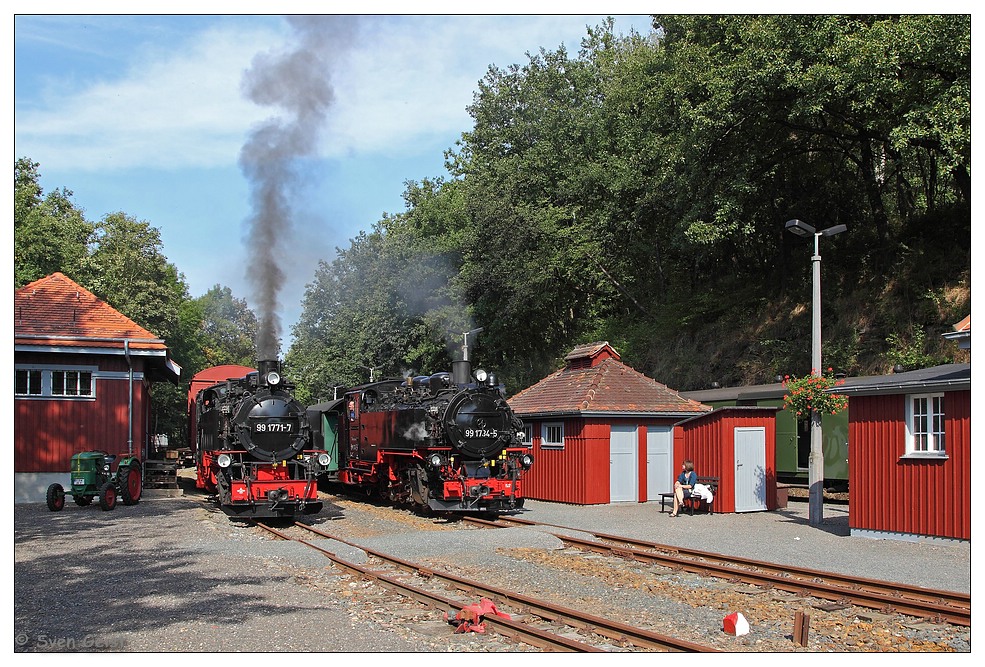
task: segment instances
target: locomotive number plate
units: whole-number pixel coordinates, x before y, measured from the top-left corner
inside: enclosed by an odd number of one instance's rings
[[[498,436],[498,431],[494,429],[465,429],[464,432],[466,438],[494,438]]]
[[[291,433],[293,430],[293,424],[288,422],[255,422],[251,430],[255,433]]]

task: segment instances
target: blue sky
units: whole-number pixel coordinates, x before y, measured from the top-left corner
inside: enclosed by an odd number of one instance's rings
[[[255,124],[283,112],[248,101],[239,88],[243,75],[257,54],[290,51],[297,35],[283,18],[273,15],[94,15],[22,14],[14,18],[14,154],[38,162],[44,191],[65,187],[73,192],[73,201],[93,221],[118,210],[160,228],[165,254],[185,276],[193,297],[220,283],[253,304],[245,275],[248,253],[243,234],[250,211],[250,188],[236,161]],[[305,174],[308,180],[295,200],[298,214],[288,240],[287,282],[280,295],[284,352],[290,344],[290,328],[298,317],[305,284],[312,282],[319,259],[328,261],[361,230],[370,230],[383,214],[403,212],[404,181],[445,176],[443,153],[472,125],[466,109],[488,67],[526,63],[525,53],[564,45],[574,54],[589,25],[599,25],[606,15],[397,15],[382,13],[359,18],[355,39],[333,52],[328,71],[335,95]],[[650,32],[649,17],[614,14],[616,32]]]

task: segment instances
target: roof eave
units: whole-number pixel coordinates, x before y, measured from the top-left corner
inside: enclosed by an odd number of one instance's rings
[[[541,411],[525,413],[516,411],[516,415],[522,419],[549,417],[565,417],[569,416],[584,417],[628,417],[671,418],[675,419],[691,417],[707,413],[703,412],[659,411],[612,411],[590,410],[560,410],[558,411]]]
[[[850,388],[838,387],[826,391],[829,393],[842,394],[852,396],[910,393],[916,392],[923,393],[929,393],[970,389],[972,384],[968,378],[950,381],[919,382],[915,381]]]

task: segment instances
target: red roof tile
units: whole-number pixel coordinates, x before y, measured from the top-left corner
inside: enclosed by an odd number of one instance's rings
[[[954,331],[959,332],[965,332],[970,331],[971,327],[970,322],[970,314],[953,326]]]
[[[568,356],[568,365],[514,396],[508,402],[519,416],[539,414],[589,412],[601,412],[647,414],[696,415],[713,410],[711,407],[683,397],[677,392],[618,361],[618,355],[606,344],[616,357],[604,357],[591,366],[572,364],[572,360],[584,357],[589,346],[578,346]]]
[[[167,350],[166,345],[156,335],[140,326],[61,273],[57,272],[15,290],[14,303],[14,323],[15,345],[48,345],[88,347],[121,347],[123,339],[130,339],[130,348]]]

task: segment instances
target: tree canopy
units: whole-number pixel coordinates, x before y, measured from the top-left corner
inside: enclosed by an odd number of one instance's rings
[[[473,359],[499,373],[511,393],[540,380],[578,343],[607,339],[630,365],[677,389],[764,382],[810,372],[810,246],[782,229],[794,217],[821,229],[844,223],[849,232],[823,240],[824,364],[849,375],[884,372],[900,357],[921,364],[937,363],[959,353],[938,335],[970,312],[970,155],[970,15],[657,15],[648,34],[616,35],[612,19],[588,29],[577,53],[543,48],[519,64],[488,68],[467,108],[474,123],[445,154],[447,176],[405,183],[405,211],[381,218],[322,262],[305,291],[302,311],[285,363],[303,401],[330,399],[338,389],[375,378],[447,370],[466,332],[481,326]],[[44,194],[38,184],[37,165],[24,157],[15,163],[15,285],[60,269],[169,342],[187,375],[216,363],[251,363],[257,317],[228,289],[219,285],[192,299],[180,271],[165,259],[158,230],[121,212],[91,223],[73,206],[68,189]]]
[[[321,268],[309,291],[291,355],[339,361],[353,356],[395,372],[410,351],[447,339],[446,329],[431,325],[454,310],[462,326],[482,326],[482,356],[518,389],[542,378],[574,343],[607,339],[635,366],[682,389],[720,382],[772,381],[774,374],[808,371],[810,248],[782,230],[785,220],[799,217],[819,229],[846,223],[850,233],[825,240],[825,294],[831,327],[842,332],[827,347],[842,372],[873,372],[886,363],[886,338],[914,321],[941,331],[967,310],[970,179],[970,17],[954,15],[884,16],[655,16],[653,33],[615,36],[611,20],[589,30],[577,55],[542,49],[521,65],[488,69],[468,109],[475,123],[445,155],[451,180],[406,185],[407,212],[386,219]],[[875,295],[888,297],[863,314],[834,306]],[[900,303],[922,289],[927,307],[916,314]],[[407,283],[444,301],[406,300]],[[912,256],[915,242],[924,254],[947,260],[936,268]],[[352,375],[334,371],[332,382],[350,381]],[[946,233],[936,241],[926,233],[932,228]]]

